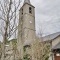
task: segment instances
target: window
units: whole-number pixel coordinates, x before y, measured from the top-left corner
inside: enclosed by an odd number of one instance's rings
[[[29,13],[32,13],[32,9],[33,8],[29,7]]]
[[[23,14],[23,8],[22,10],[22,16]]]

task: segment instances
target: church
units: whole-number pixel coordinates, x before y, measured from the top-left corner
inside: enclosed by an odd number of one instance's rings
[[[35,40],[35,8],[30,2],[30,0],[24,0],[24,4],[23,5],[20,9],[20,13],[18,14],[20,14],[19,19],[19,24],[18,28],[19,26],[18,31],[18,48],[20,52],[21,56],[21,59],[23,59],[24,52],[23,49],[24,47],[28,47],[31,48],[31,42]],[[30,50],[32,49],[28,49]],[[31,52],[32,52],[33,51],[31,51]]]
[[[42,44],[39,44],[43,42],[45,45],[44,46],[45,46],[47,43],[48,45],[50,44],[50,50],[49,51],[50,53],[47,55],[46,54],[44,55],[44,53],[43,53],[43,57],[42,57],[41,59],[43,60],[60,60],[60,32],[57,32],[58,33],[50,34],[50,35],[46,36],[45,37],[42,37],[43,41],[40,41],[41,39],[36,36],[36,30],[35,30],[35,7],[31,4],[30,0],[24,0],[23,6],[20,8],[20,11],[19,11],[18,39],[17,39],[17,45],[18,47],[17,47],[20,55],[20,58],[21,60],[40,60],[40,58],[41,56],[40,56],[41,51],[39,50],[42,49],[43,46],[42,46]],[[46,59],[42,59],[42,58],[47,57]],[[39,48],[36,48],[36,46]],[[46,53],[49,53],[46,51]],[[36,44],[36,43],[38,43]],[[45,49],[45,48],[44,48]],[[46,55],[46,56],[45,55]],[[49,56],[48,55],[49,55]],[[48,57],[47,56],[48,56]]]
[[[35,7],[31,4],[30,0],[24,0],[24,2],[22,6],[19,11],[19,17],[18,30],[18,34],[17,39],[13,39],[7,42],[5,46],[5,55],[5,60],[9,60],[7,59],[12,60],[60,60],[60,32],[58,32],[44,36],[43,38],[43,36],[39,37],[36,35],[35,22]],[[0,41],[0,59],[3,60],[4,58],[2,57],[1,56],[2,56],[1,52],[2,53],[3,46],[1,42]]]

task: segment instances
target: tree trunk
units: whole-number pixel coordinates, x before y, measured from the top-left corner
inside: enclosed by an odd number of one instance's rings
[[[5,46],[4,41],[2,45],[1,44],[2,52],[1,60],[5,60]]]

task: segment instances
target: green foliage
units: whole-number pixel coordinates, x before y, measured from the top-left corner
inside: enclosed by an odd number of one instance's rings
[[[44,59],[47,60],[49,59],[49,56],[48,56]]]
[[[10,42],[11,41],[7,41],[6,44],[9,44]]]
[[[17,39],[12,39],[11,41],[13,45],[16,45],[17,41]]]
[[[13,39],[11,40],[6,42],[6,44],[9,44],[11,41],[13,45],[16,45],[17,41],[17,39]]]
[[[0,47],[1,49],[1,45],[0,43]]]
[[[50,45],[47,45],[47,49],[50,49]]]
[[[23,60],[30,60],[29,56],[31,55],[27,54],[23,56]]]
[[[23,47],[24,53],[26,50],[26,48],[30,48],[30,45],[26,45]]]

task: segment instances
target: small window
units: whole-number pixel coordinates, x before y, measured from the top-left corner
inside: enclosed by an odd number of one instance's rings
[[[32,9],[33,8],[29,7],[29,13],[32,13]]]
[[[23,13],[23,8],[22,10],[22,15]]]
[[[31,7],[29,7],[29,10],[31,10]]]

